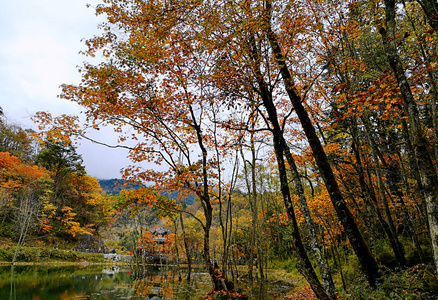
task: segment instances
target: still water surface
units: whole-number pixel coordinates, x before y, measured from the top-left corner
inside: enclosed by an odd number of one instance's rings
[[[144,299],[164,300],[171,299],[183,300],[196,299],[207,294],[211,289],[211,284],[208,274],[203,271],[194,272],[190,285],[185,280],[179,281],[179,270],[172,268],[150,268],[143,275],[141,280],[135,278],[132,271],[129,267],[93,266],[17,266],[13,268],[9,266],[0,266],[0,300],[78,300],[89,299],[93,300]],[[285,295],[268,284],[268,290],[264,287],[257,287],[251,290],[241,284],[242,289],[249,293],[251,299],[263,299],[268,300],[281,299]]]

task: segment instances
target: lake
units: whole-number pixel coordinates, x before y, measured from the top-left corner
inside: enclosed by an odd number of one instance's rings
[[[178,269],[167,267],[149,267],[142,275],[142,279],[136,279],[132,270],[126,266],[93,265],[57,266],[33,266],[0,266],[0,300],[55,300],[103,299],[107,300],[130,299],[196,299],[207,294],[212,288],[208,273],[202,270],[193,272],[190,285],[183,279],[180,283]],[[257,286],[250,290],[245,283],[241,283],[240,288],[249,294],[251,299],[261,299],[268,300],[283,299],[286,294],[286,289],[291,291],[292,287],[284,287],[273,285]],[[184,279],[184,273],[180,273]]]

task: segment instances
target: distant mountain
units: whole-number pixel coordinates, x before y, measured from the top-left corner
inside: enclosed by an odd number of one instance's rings
[[[103,180],[99,180],[100,185],[103,191],[108,195],[116,196],[119,195],[122,190],[138,189],[142,187],[142,185],[129,183],[122,179],[118,179],[114,178],[114,179]],[[192,193],[190,193],[189,196],[184,199],[184,203],[187,205],[192,205],[195,200],[195,195]],[[162,194],[170,199],[177,199],[178,195],[178,192],[174,192],[170,193],[163,192]]]
[[[192,205],[194,203],[195,199],[195,195],[192,193],[190,193],[184,200],[183,202],[187,205]],[[178,192],[174,192],[170,193],[163,192],[162,195],[163,195],[170,199],[177,199],[178,197]]]
[[[108,195],[116,196],[119,195],[122,190],[138,189],[142,187],[142,185],[129,183],[126,180],[113,178],[115,179],[111,179],[99,180],[99,183],[103,191]]]

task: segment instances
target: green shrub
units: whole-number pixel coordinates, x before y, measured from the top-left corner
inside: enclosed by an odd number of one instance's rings
[[[275,260],[270,262],[269,268],[276,269],[282,269],[290,273],[298,274],[297,265],[297,259],[294,257],[288,258],[290,259],[279,261],[280,260]]]
[[[382,276],[381,280],[378,284],[377,289],[374,290],[369,287],[364,279],[362,283],[358,282],[348,287],[352,299],[412,299],[435,299],[438,295],[438,280],[434,274],[434,270],[432,266],[419,265],[400,272],[393,272],[389,271]]]
[[[352,254],[348,256],[348,264],[343,263],[342,267],[344,275],[344,278],[347,283],[347,285],[355,285],[363,281],[364,277],[360,269],[359,261],[356,255]]]
[[[392,249],[389,245],[385,244],[382,245],[382,246],[377,249],[376,250],[376,260],[381,264],[389,268],[395,268],[397,265],[397,261],[395,257],[394,253]]]
[[[403,243],[404,246],[407,263],[409,266],[413,266],[422,263],[421,258],[418,250],[411,241],[406,239]],[[431,249],[431,247],[424,245],[420,245],[421,249],[426,261],[432,261],[433,259],[433,255]]]
[[[103,254],[85,253],[75,252],[77,251],[55,249],[34,247],[23,247],[19,250],[16,261],[19,262],[35,262],[56,261],[77,262],[83,260],[94,262],[100,262],[104,261]],[[11,262],[15,251],[15,247],[0,247],[0,261]]]
[[[14,248],[12,247],[0,247],[0,261],[12,261],[12,260],[14,253]]]

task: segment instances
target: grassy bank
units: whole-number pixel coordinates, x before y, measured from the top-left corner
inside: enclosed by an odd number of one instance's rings
[[[70,250],[53,249],[49,248],[39,247],[22,247],[19,251],[17,258],[17,262],[22,263],[35,263],[58,262],[70,262],[74,263],[83,262],[102,263],[107,261],[103,258],[103,254],[87,253],[78,252]],[[7,246],[5,247],[0,247],[0,263],[10,263],[14,255],[15,247],[11,246]]]

